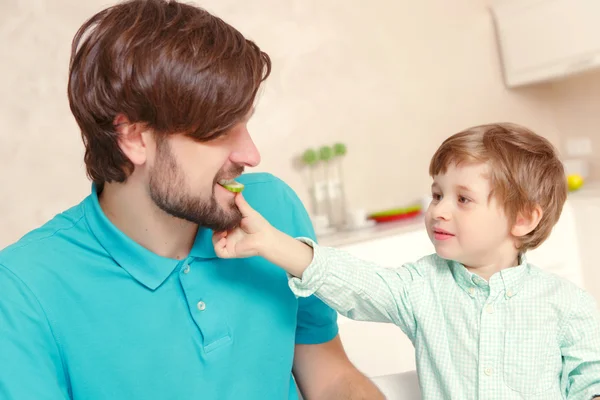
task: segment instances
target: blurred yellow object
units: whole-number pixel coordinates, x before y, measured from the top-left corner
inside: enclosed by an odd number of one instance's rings
[[[569,174],[567,178],[567,182],[569,191],[574,191],[579,189],[583,185],[584,181],[583,177],[577,174]]]

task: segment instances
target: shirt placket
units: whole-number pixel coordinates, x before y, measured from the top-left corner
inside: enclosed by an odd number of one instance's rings
[[[488,399],[493,397],[493,393],[498,393],[501,389],[501,377],[499,365],[500,350],[502,347],[502,332],[501,325],[503,320],[502,315],[502,297],[500,288],[488,284],[482,280],[477,283],[480,288],[480,299],[481,303],[480,316],[479,348],[478,381],[478,399]]]
[[[203,281],[202,270],[202,264],[211,261],[192,257],[188,257],[178,266],[179,272],[179,280],[182,288],[185,295],[190,314],[195,324],[201,335],[203,348],[205,352],[209,352],[231,341],[230,328],[219,311],[220,306],[216,303],[217,299],[208,299],[205,288],[208,283]]]

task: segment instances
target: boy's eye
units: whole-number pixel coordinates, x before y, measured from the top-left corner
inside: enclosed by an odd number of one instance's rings
[[[442,195],[438,193],[433,193],[432,196],[433,201],[440,201],[442,199]]]
[[[470,202],[470,199],[467,198],[463,196],[459,196],[458,201],[459,199],[459,203],[466,204]]]

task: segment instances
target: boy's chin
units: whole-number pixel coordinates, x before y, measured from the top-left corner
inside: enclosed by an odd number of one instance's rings
[[[459,257],[460,259],[460,255],[455,252],[451,251],[448,250],[450,249],[436,247],[436,253],[439,257],[447,260],[456,261],[460,262]]]

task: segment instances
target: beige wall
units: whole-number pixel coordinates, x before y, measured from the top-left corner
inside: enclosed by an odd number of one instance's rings
[[[562,143],[562,147],[566,148],[565,143],[570,139],[576,139],[584,137],[590,138],[592,145],[592,154],[583,158],[587,159],[590,165],[590,180],[600,181],[600,71],[593,71],[585,74],[575,76],[558,83],[553,84],[553,112]]]
[[[427,170],[428,160],[442,139],[464,127],[485,122],[508,120],[525,124],[559,144],[559,132],[577,122],[580,130],[592,133],[599,116],[586,105],[588,125],[578,112],[561,110],[586,101],[585,83],[554,87],[550,85],[510,92],[503,86],[490,16],[481,0],[365,1],[306,0],[202,1],[203,5],[231,23],[271,54],[275,69],[263,93],[251,128],[264,160],[257,170],[273,172],[288,182],[306,202],[309,198],[301,175],[291,160],[306,148],[342,141],[350,148],[345,165],[348,198],[352,207],[363,207],[371,211],[407,204],[427,193],[429,185]],[[0,65],[0,222],[0,248],[79,200],[90,191],[82,165],[82,148],[76,126],[69,111],[65,92],[70,40],[82,21],[108,2],[97,0],[47,0],[25,1],[0,1],[0,47],[3,56]],[[567,96],[557,101],[555,91]],[[600,90],[600,79],[596,79],[596,88]]]

